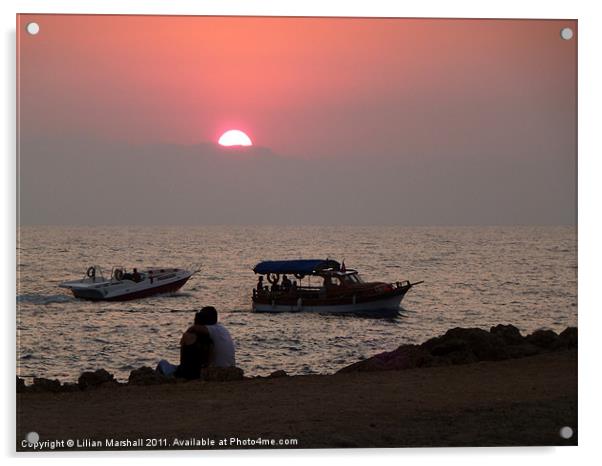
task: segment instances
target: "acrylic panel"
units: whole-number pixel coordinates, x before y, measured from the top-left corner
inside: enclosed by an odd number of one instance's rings
[[[304,448],[577,445],[577,20],[159,16],[24,14],[17,16],[18,175],[17,310],[17,451],[148,449]]]

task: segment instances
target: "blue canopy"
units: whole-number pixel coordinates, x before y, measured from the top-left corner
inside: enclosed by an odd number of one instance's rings
[[[285,274],[297,274],[310,275],[325,269],[331,269],[340,270],[340,264],[336,261],[332,260],[314,259],[309,259],[307,260],[293,260],[271,261],[265,261],[261,262],[254,267],[254,272],[258,274],[266,274],[270,273]]]

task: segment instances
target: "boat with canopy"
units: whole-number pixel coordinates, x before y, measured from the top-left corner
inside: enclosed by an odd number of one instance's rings
[[[296,312],[305,311],[343,313],[385,312],[398,311],[403,297],[412,287],[422,282],[411,283],[407,280],[392,283],[364,281],[357,270],[346,268],[345,264],[329,259],[302,259],[294,260],[264,261],[257,264],[252,271],[260,276],[257,286],[253,291],[253,311],[258,312]],[[264,276],[267,280],[268,284],[264,283]]]

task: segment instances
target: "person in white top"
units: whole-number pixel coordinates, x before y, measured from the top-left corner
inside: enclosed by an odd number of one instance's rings
[[[218,323],[218,314],[216,309],[212,306],[207,306],[198,311],[204,315],[205,328],[211,338],[213,345],[209,357],[209,367],[235,367],[235,348],[234,343],[229,332],[222,324]],[[202,329],[195,325],[193,330],[202,331]]]

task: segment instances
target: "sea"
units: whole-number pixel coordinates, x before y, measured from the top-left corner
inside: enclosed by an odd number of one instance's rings
[[[17,375],[75,381],[83,371],[104,368],[125,382],[131,370],[143,366],[155,367],[160,358],[178,363],[180,335],[193,321],[194,311],[209,304],[218,308],[220,322],[228,328],[235,342],[237,364],[248,376],[267,375],[280,368],[290,374],[330,374],[347,365],[380,352],[393,350],[403,343],[420,343],[453,327],[476,327],[487,329],[498,324],[514,324],[525,334],[541,328],[558,331],[577,324],[577,232],[574,226],[407,227],[403,226],[112,226],[108,227],[21,226],[17,235]],[[343,261],[369,281],[425,281],[408,292],[397,315],[334,315],[315,313],[251,313],[251,295],[257,279],[251,268],[260,260],[327,258]],[[200,266],[200,270],[179,292],[126,302],[89,302],[76,299],[58,283],[83,277],[87,268],[96,263],[109,273],[113,266],[143,269],[148,266],[177,267]]]

